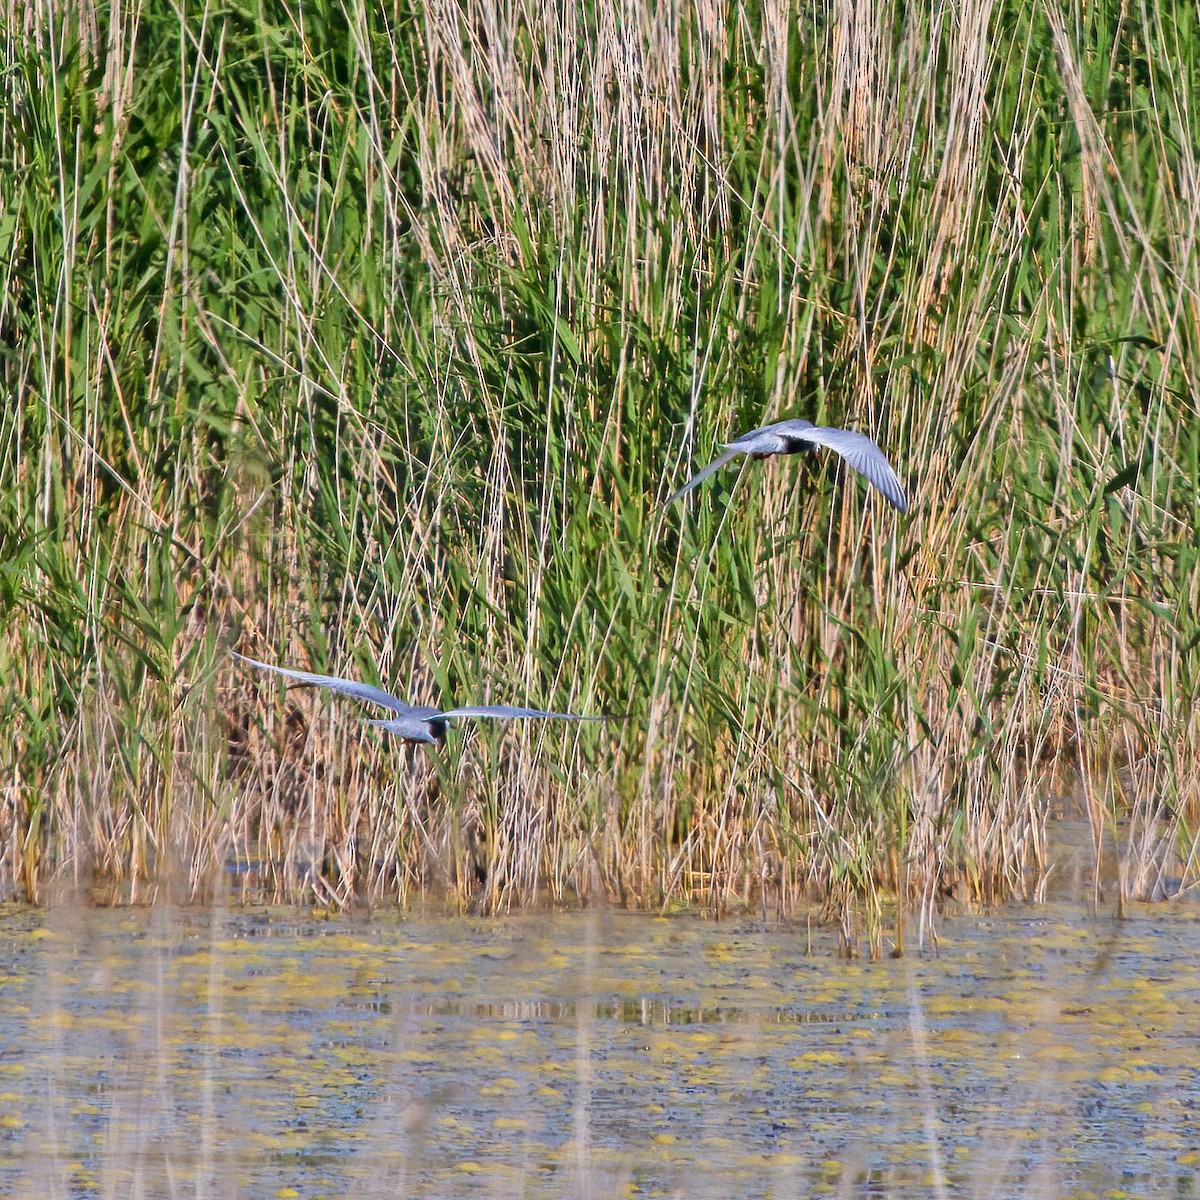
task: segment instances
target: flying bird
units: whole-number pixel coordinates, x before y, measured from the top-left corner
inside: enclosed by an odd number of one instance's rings
[[[832,427],[817,426],[807,420],[796,418],[781,421],[751,431],[724,445],[724,452],[702,469],[668,499],[663,506],[669,506],[737,456],[744,454],[756,459],[807,452],[823,447],[834,451],[863,476],[901,513],[907,512],[908,502],[904,489],[889,462],[876,443],[864,434]]]
[[[605,716],[589,716],[505,705],[466,706],[447,710],[407,704],[386,691],[358,681],[289,669],[268,664],[231,651],[233,658],[250,666],[384,707],[396,713],[395,717],[383,719],[369,719],[367,723],[381,727],[409,742],[434,744],[444,741],[449,723],[459,718],[523,719],[604,720]]]

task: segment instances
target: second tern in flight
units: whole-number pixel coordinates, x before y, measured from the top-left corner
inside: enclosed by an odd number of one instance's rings
[[[669,506],[738,455],[761,458],[807,452],[822,448],[833,450],[862,475],[901,513],[907,512],[908,502],[905,492],[891,465],[876,443],[864,434],[832,427],[818,426],[804,419],[795,418],[774,423],[751,431],[724,445],[724,452],[694,476],[664,503]]]

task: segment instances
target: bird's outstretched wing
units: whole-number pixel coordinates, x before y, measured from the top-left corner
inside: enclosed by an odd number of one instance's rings
[[[703,468],[695,475],[681,488],[670,496],[664,503],[664,507],[668,507],[728,463],[737,456],[746,452],[745,447],[735,446],[727,449],[713,461]]]
[[[903,487],[886,457],[875,442],[864,434],[832,427],[810,426],[790,435],[813,445],[828,448],[838,454],[853,468],[861,474],[895,507],[903,514],[908,511],[908,501]]]
[[[321,687],[363,701],[377,704],[403,715],[411,715],[418,711],[415,707],[380,689],[358,681],[284,668],[259,661],[232,651],[232,656],[239,661],[259,669],[275,673],[302,683]]]
[[[604,720],[608,717],[601,715],[585,715],[505,705],[485,705],[481,706],[465,706],[441,712],[440,717],[444,719],[467,718],[517,719],[557,719],[581,721]]]

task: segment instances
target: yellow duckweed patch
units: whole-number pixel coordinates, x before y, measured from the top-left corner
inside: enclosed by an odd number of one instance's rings
[[[844,1056],[831,1051],[814,1051],[789,1059],[788,1066],[796,1070],[804,1070],[808,1068],[820,1066],[832,1066],[843,1061]]]
[[[1044,1045],[1036,1047],[1031,1054],[1032,1058],[1047,1063],[1073,1061],[1079,1061],[1085,1058],[1084,1051],[1068,1044],[1059,1044],[1057,1045]]]
[[[393,1057],[395,1061],[411,1064],[428,1065],[436,1065],[440,1060],[437,1055],[424,1050],[412,1049],[401,1049],[394,1052]]]
[[[937,1032],[937,1039],[939,1046],[943,1046],[955,1044],[976,1044],[979,1040],[979,1035],[977,1031],[961,1027],[948,1026],[939,1028]]]
[[[1191,1141],[1185,1141],[1177,1131],[1153,1130],[1145,1135],[1145,1145],[1165,1150],[1183,1150],[1191,1147]]]

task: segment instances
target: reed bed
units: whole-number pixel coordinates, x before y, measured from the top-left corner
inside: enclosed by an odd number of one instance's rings
[[[895,0],[813,6],[437,0],[420,5],[115,6],[8,2],[0,112],[0,545],[0,893],[44,901],[67,890],[115,900],[200,899],[227,887],[338,906],[437,894],[490,910],[551,900],[791,909],[819,897],[854,931],[897,897],[930,914],[949,891],[971,902],[1038,895],[1048,873],[1047,822],[1069,801],[1091,820],[1098,860],[1115,833],[1124,898],[1162,894],[1197,876],[1200,433],[1195,395],[1200,331],[1200,39],[1194,5],[965,0],[919,12]],[[270,661],[365,678],[421,703],[515,701],[625,716],[602,726],[482,728],[452,735],[445,752],[411,751],[360,723],[356,706],[235,668],[230,646]],[[671,511],[659,504],[723,439],[785,414],[861,429],[879,440],[910,488],[912,511],[901,519],[832,462],[781,460],[726,471]]]

